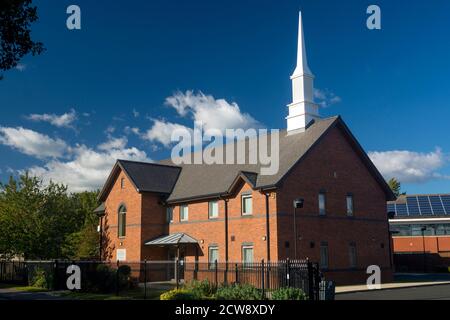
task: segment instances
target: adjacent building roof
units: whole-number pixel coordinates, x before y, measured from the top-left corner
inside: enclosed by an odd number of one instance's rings
[[[172,234],[159,237],[155,239],[145,242],[145,245],[155,245],[162,246],[169,245],[190,244],[197,244],[198,242],[197,240],[185,233],[176,233]]]
[[[229,195],[240,178],[248,183],[255,189],[266,189],[275,188],[281,183],[283,179],[325,135],[332,128],[338,126],[343,131],[349,142],[360,156],[368,169],[383,189],[388,200],[394,200],[395,196],[381,175],[340,117],[337,116],[314,122],[303,132],[292,134],[287,134],[286,130],[279,130],[279,167],[277,173],[273,175],[260,175],[261,168],[268,166],[259,162],[255,164],[187,164],[175,165],[170,159],[154,163],[143,163],[121,160],[117,162],[98,199],[104,201],[119,170],[123,169],[139,192],[155,192],[167,194],[166,202],[171,203],[183,202],[198,199],[205,199]],[[258,145],[251,142],[256,138],[240,140],[237,144],[245,144],[246,158],[248,162],[250,152],[254,152]],[[272,152],[269,142],[268,153]],[[238,147],[235,147],[235,155]]]
[[[391,201],[387,202],[387,211],[393,213],[395,219],[421,218],[450,217],[450,194],[419,194],[417,195],[400,195],[396,201]]]

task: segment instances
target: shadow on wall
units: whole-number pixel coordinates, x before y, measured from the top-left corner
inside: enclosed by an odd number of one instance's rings
[[[450,263],[450,252],[438,253],[409,252],[407,253],[398,253],[394,254],[394,258],[395,272],[402,273],[449,273]]]

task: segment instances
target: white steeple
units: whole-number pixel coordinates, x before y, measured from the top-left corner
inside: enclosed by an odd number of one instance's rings
[[[318,105],[314,103],[314,98],[313,94],[314,88],[313,86],[314,76],[310,70],[307,63],[306,51],[304,38],[301,12],[299,12],[298,46],[297,57],[297,65],[291,77],[293,94],[293,99],[292,103],[288,105],[289,115],[286,117],[287,121],[287,128],[288,134],[305,131],[306,127],[312,120],[320,118],[318,110]]]

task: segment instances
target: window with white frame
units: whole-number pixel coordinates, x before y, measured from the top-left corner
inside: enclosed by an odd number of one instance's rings
[[[218,263],[219,259],[219,251],[218,246],[210,246],[208,249],[208,257],[209,267],[211,268],[215,268],[215,264],[216,260]]]
[[[326,215],[326,196],[324,192],[320,192],[318,196],[319,211],[319,215]]]
[[[326,242],[321,242],[320,249],[320,267],[327,270],[329,261],[328,247],[328,243]]]
[[[242,246],[242,260],[244,264],[251,263],[253,262],[253,246],[251,245],[246,245]]]
[[[121,190],[122,189],[124,189],[125,185],[125,178],[122,177],[120,181]]]
[[[166,210],[166,219],[168,223],[174,222],[173,221],[173,207],[167,207]]]
[[[210,201],[208,205],[208,215],[209,219],[211,219],[218,218],[219,214],[219,206],[218,201]]]
[[[180,221],[187,221],[188,219],[188,205],[181,205],[180,208]]]
[[[353,195],[349,194],[346,197],[346,204],[347,212],[347,216],[353,216],[354,212],[353,199]]]
[[[242,210],[242,215],[251,215],[252,213],[252,195],[250,194],[246,194],[242,195],[242,202],[241,206]]]

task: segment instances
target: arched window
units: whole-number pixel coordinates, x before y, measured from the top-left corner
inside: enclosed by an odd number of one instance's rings
[[[119,208],[118,215],[118,237],[125,237],[126,233],[126,209],[125,205],[121,205]]]

